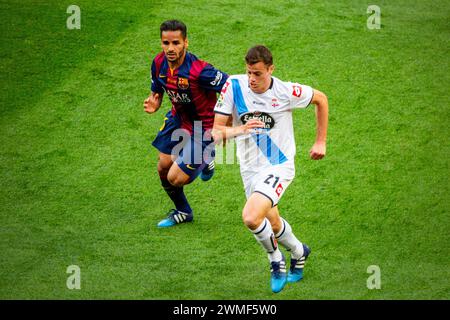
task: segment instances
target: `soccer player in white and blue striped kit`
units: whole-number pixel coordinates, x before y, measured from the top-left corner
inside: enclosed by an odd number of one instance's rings
[[[247,200],[242,213],[244,223],[266,251],[271,265],[271,287],[273,292],[280,292],[288,282],[296,282],[302,279],[304,264],[310,253],[309,247],[298,240],[288,222],[280,216],[277,204],[295,175],[294,159],[296,151],[293,126],[292,111],[297,108],[304,108],[313,103],[316,107],[317,133],[315,142],[310,151],[310,157],[316,161],[325,157],[328,120],[328,101],[325,94],[308,86],[295,83],[282,81],[272,76],[274,68],[272,55],[269,49],[264,46],[256,46],[248,50],[246,57],[246,74],[230,76],[222,89],[221,95],[215,107],[215,117],[213,135],[215,143],[231,138],[236,138],[238,160]],[[285,258],[278,247],[278,243],[285,247],[291,254],[290,268],[287,274]],[[233,126],[228,128],[229,119],[232,118]]]

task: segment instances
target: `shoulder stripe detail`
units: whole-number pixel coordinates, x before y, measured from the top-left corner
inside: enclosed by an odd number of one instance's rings
[[[234,102],[237,108],[238,114],[240,115],[246,112],[248,112],[248,109],[246,105],[245,106],[245,101],[243,97],[240,85],[238,80],[236,79],[232,79],[232,83],[233,95]]]
[[[195,56],[195,60],[193,59],[191,60],[190,71],[190,75],[191,79],[198,79],[202,71],[205,67],[207,64],[206,62],[198,59],[197,60]]]
[[[158,54],[154,59],[155,66],[156,70],[156,76],[159,76],[163,62],[165,57],[164,52],[162,52]]]

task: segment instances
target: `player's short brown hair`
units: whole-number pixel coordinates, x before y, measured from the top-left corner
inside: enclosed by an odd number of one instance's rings
[[[162,32],[165,31],[181,31],[184,40],[187,36],[187,29],[186,25],[182,22],[178,20],[166,20],[168,21],[164,21],[160,26],[160,37],[162,36]]]
[[[263,62],[266,66],[270,66],[273,65],[273,59],[272,54],[268,48],[262,45],[258,45],[249,49],[246,55],[245,60],[247,64],[251,65],[255,64],[259,62]]]

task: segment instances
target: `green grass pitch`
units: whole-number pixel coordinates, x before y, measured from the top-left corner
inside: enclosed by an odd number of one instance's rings
[[[0,299],[450,299],[449,112],[450,3],[446,1],[251,1],[122,1],[1,1],[0,108]],[[160,186],[156,169],[157,151],[150,145],[170,104],[165,96],[163,108],[155,115],[144,114],[142,104],[149,91],[149,70],[152,57],[160,51],[159,23],[170,18],[182,19],[188,26],[191,52],[230,74],[244,73],[244,54],[251,45],[265,44],[274,52],[275,77],[307,84],[327,93],[331,105],[327,158],[314,162],[307,158],[315,136],[314,109],[298,110],[294,115],[297,149],[296,176],[279,205],[281,214],[293,225],[294,232],[314,250],[305,267],[305,279],[275,295],[270,292],[268,263],[264,253],[240,219],[245,199],[237,164],[218,165],[214,179],[206,183],[198,180],[184,189],[196,214],[194,223],[161,230],[155,226],[172,205]],[[73,3],[81,8],[81,30],[66,29],[67,7]],[[368,4],[377,4],[381,10],[381,30],[367,29]],[[68,265],[80,266],[81,290],[71,290],[66,287]],[[380,266],[381,289],[367,288],[368,266]]]

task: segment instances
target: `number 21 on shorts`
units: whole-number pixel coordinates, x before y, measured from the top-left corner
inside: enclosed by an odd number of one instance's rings
[[[272,184],[272,186],[272,188],[276,188],[275,191],[278,196],[280,196],[283,190],[283,187],[281,183],[277,184],[278,183],[280,178],[271,174],[269,174],[265,180],[264,183],[269,185]],[[272,183],[272,179],[274,180],[273,183]]]

